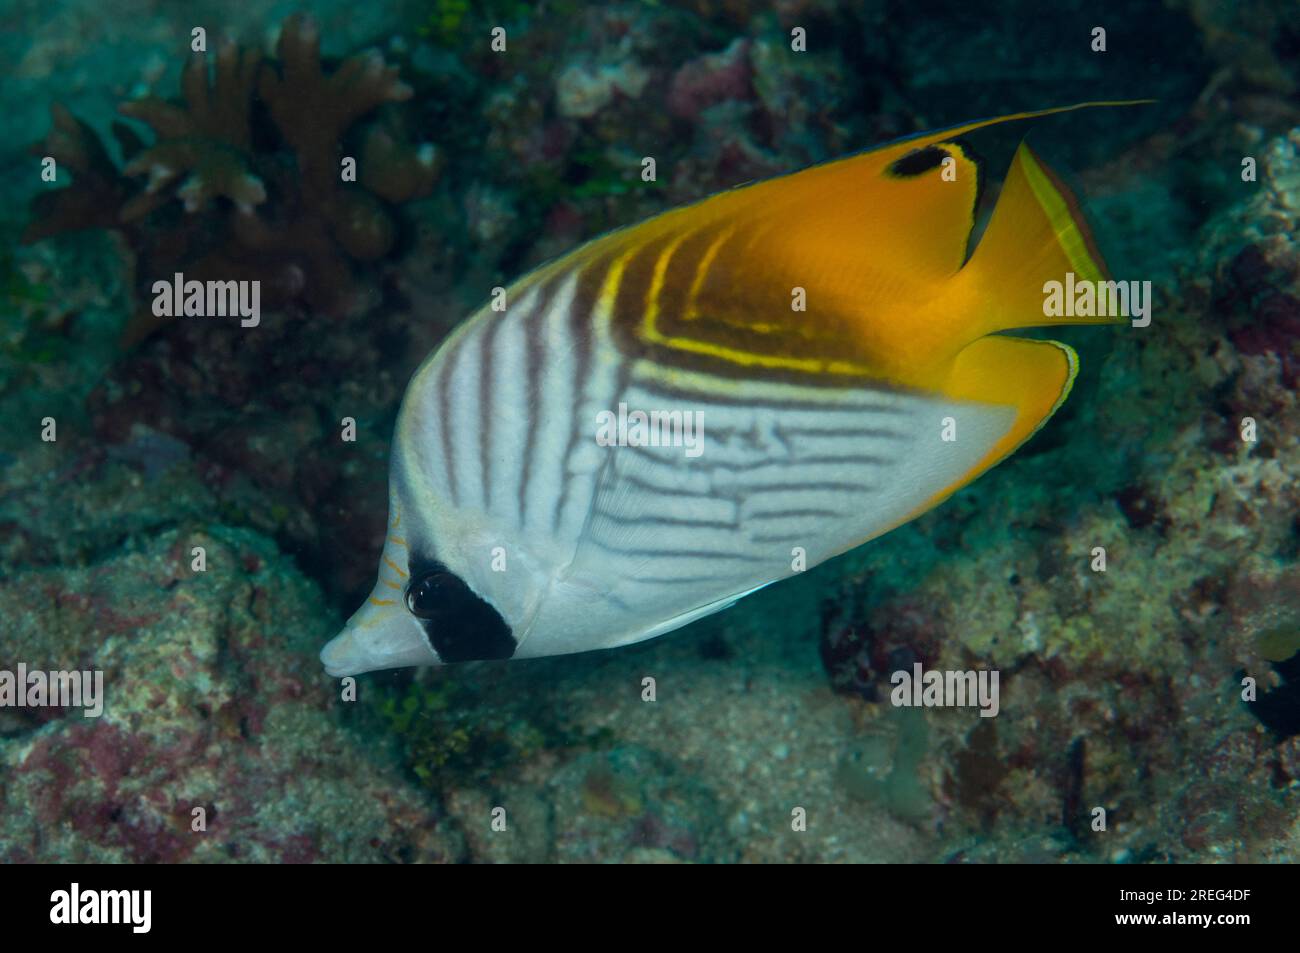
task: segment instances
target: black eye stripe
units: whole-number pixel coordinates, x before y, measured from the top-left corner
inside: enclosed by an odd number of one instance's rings
[[[445,663],[473,660],[510,658],[518,646],[505,620],[490,604],[475,593],[443,564],[432,560],[412,560],[412,574],[406,590],[406,608],[419,620],[440,660]]]

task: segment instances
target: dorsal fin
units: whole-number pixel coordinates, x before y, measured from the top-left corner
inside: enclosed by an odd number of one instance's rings
[[[731,190],[596,240],[554,266],[588,268],[617,276],[609,292],[613,324],[624,345],[670,364],[693,361],[726,373],[790,375],[810,380],[851,377],[910,381],[901,373],[942,351],[913,325],[925,311],[946,300],[950,279],[960,272],[967,253],[978,186],[975,162],[956,139],[983,127],[1083,108],[1100,102],[974,121],[912,137],[789,175]]]

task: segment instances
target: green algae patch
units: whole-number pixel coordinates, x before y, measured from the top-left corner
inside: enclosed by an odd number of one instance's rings
[[[514,705],[506,705],[488,688],[480,692],[475,679],[432,671],[418,674],[407,683],[384,688],[373,706],[386,730],[396,736],[401,746],[403,763],[423,787],[438,794],[460,783],[478,783],[507,770],[516,770],[549,751],[605,747],[613,741],[606,732],[580,732],[559,717]]]
[[[1286,661],[1300,651],[1300,629],[1295,626],[1282,626],[1267,630],[1256,637],[1256,646],[1261,656],[1268,661],[1278,663]]]
[[[894,718],[896,732],[892,738],[882,734],[868,735],[851,748],[841,760],[836,769],[836,778],[840,786],[852,797],[875,804],[902,820],[919,821],[928,816],[933,802],[920,776],[920,770],[929,746],[929,732],[924,713],[915,709],[897,709]]]

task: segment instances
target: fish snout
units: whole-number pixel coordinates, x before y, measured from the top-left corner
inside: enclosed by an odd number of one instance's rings
[[[349,676],[382,669],[440,664],[416,618],[402,610],[378,611],[369,602],[355,613],[341,632],[323,647],[320,658],[328,674],[333,677]]]

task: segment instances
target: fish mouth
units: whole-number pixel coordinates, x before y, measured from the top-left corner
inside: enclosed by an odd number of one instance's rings
[[[377,612],[368,603],[352,617],[342,631],[324,646],[319,656],[327,674],[332,677],[344,677],[385,669],[439,664],[439,658],[431,647],[418,621],[403,612]]]
[[[320,652],[319,657],[329,677],[342,677],[360,673],[366,669],[362,668],[360,660],[361,655],[350,630],[344,629],[341,633],[329,641]]]

